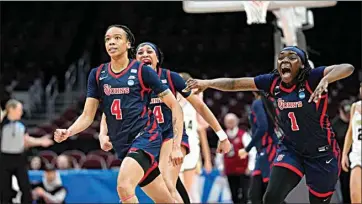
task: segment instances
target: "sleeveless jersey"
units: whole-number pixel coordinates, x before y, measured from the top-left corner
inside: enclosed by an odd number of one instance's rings
[[[252,139],[252,143],[254,139],[255,140],[257,141],[252,145],[254,145],[258,152],[259,152],[264,148],[268,147],[268,146],[273,144],[277,144],[278,140],[274,132],[274,127],[273,123],[270,118],[267,114],[264,106],[261,100],[262,99],[258,99],[253,101],[251,109],[251,113],[249,117],[249,121],[251,125]],[[258,128],[264,128],[266,131],[258,135]],[[263,118],[257,119],[257,114],[260,115],[258,111],[263,112],[262,115]],[[264,124],[260,121],[265,121],[265,124]],[[266,126],[264,127],[259,127],[261,126]],[[261,138],[257,138],[260,137],[261,135]]]
[[[334,133],[330,124],[329,118],[327,114],[328,99],[328,95],[325,93],[317,103],[311,102],[310,104],[308,101],[311,95],[324,75],[323,75],[325,67],[319,67],[312,70],[306,81],[298,87],[295,85],[289,88],[284,87],[280,77],[275,74],[267,74],[258,76],[254,78],[257,88],[271,94],[276,101],[281,121],[283,125],[284,136],[282,140],[283,144],[304,156],[309,157],[317,157],[323,155],[327,152],[332,151],[336,154],[338,154],[339,148],[334,137]]]
[[[172,126],[172,112],[170,108],[161,100],[155,92],[151,92],[151,101],[150,106],[149,106],[155,116],[156,119],[162,130],[162,132],[168,132],[173,131]],[[176,92],[178,92],[184,96],[185,98],[189,96],[191,92],[182,92],[183,89],[186,88],[184,80],[179,75],[179,74],[163,68],[158,68],[157,73],[162,83],[168,86],[172,92],[175,96],[176,98]],[[183,129],[184,133],[185,133],[185,128]]]
[[[362,114],[355,109],[354,115],[353,115],[351,123],[352,123],[352,136],[353,140],[352,147],[352,152],[355,152],[361,154],[361,149],[362,131]],[[356,102],[355,106],[360,106],[360,110],[361,112],[361,101],[357,101],[359,102]]]
[[[100,98],[102,110],[105,114],[108,128],[108,134],[113,144],[117,144],[118,149],[123,152],[117,152],[117,154],[125,154],[128,150],[134,139],[141,135],[146,131],[151,134],[159,134],[155,130],[160,129],[153,114],[148,108],[151,97],[151,89],[159,93],[167,89],[167,87],[163,86],[156,75],[151,68],[135,60],[133,60],[126,69],[116,75],[111,69],[110,63],[103,64],[91,72],[90,77],[94,77],[93,75],[95,71],[95,78],[97,82],[95,90],[98,90],[98,96],[96,91],[92,91],[91,82],[88,82],[88,97]],[[147,87],[145,82],[147,78],[148,85]]]
[[[187,134],[189,137],[189,141],[190,145],[198,145],[199,143],[199,137],[197,131],[198,126],[197,117],[197,113],[193,106],[188,102],[186,102],[182,107],[184,115],[184,129],[185,129]]]

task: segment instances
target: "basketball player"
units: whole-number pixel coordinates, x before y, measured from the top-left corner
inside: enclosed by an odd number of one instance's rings
[[[197,112],[190,102],[178,94],[180,96],[177,97],[183,109],[184,115],[184,127],[188,136],[189,140],[190,153],[185,156],[184,161],[181,167],[181,178],[185,185],[187,191],[190,197],[191,203],[201,203],[201,196],[196,186],[197,180],[198,168],[197,168],[201,158],[200,151],[200,146],[202,147],[201,151],[202,151],[204,158],[204,167],[206,172],[209,173],[212,171],[211,156],[210,148],[208,143],[206,130],[209,125]],[[180,76],[186,81],[192,77],[187,73],[180,73]],[[202,101],[203,97],[201,92],[198,96]]]
[[[183,156],[180,148],[181,144],[183,124],[183,115],[182,110],[176,99],[168,88],[162,84],[157,75],[151,68],[140,62],[128,58],[128,50],[131,49],[134,39],[132,32],[125,26],[121,25],[113,25],[107,28],[105,36],[105,44],[106,50],[111,58],[110,63],[103,64],[98,67],[91,70],[88,81],[88,86],[87,97],[83,112],[77,120],[67,129],[57,129],[54,134],[56,142],[61,142],[74,135],[84,130],[92,124],[100,101],[102,101],[102,111],[106,116],[108,127],[107,132],[113,148],[122,162],[120,168],[117,181],[117,191],[122,203],[139,203],[135,193],[136,186],[140,185],[147,195],[156,202],[160,202],[171,203],[175,201],[169,192],[161,176],[159,176],[149,179],[147,174],[157,167],[157,160],[162,142],[161,131],[153,114],[148,109],[151,91],[157,93],[159,97],[172,111],[172,120],[174,135],[168,158],[173,165],[178,166],[182,163]]]
[[[157,73],[163,84],[167,84],[171,89],[172,92],[175,96],[177,92],[187,99],[211,126],[219,137],[220,141],[218,148],[218,152],[223,153],[230,151],[230,144],[225,133],[215,117],[205,104],[197,96],[192,94],[191,91],[183,91],[186,87],[185,82],[178,73],[165,69],[161,68],[163,57],[162,53],[155,44],[147,42],[139,44],[136,50],[136,59],[151,66]],[[190,198],[181,198],[180,192],[176,191],[176,185],[180,171],[181,166],[170,166],[168,159],[172,145],[172,139],[174,134],[172,130],[173,123],[171,124],[172,113],[169,107],[168,108],[154,91],[151,95],[151,100],[150,107],[154,115],[162,130],[162,146],[160,154],[160,163],[159,167],[168,188],[172,196],[179,202],[186,201]],[[189,153],[189,145],[188,136],[183,128],[182,146],[181,149],[184,156]],[[159,175],[153,172],[149,175]],[[104,121],[102,118],[103,124],[104,126]]]
[[[263,203],[282,203],[288,194],[300,181],[304,173],[306,176],[306,181],[309,188],[309,198],[311,203],[329,203],[337,182],[339,171],[339,148],[337,144],[332,131],[327,113],[328,97],[326,93],[328,84],[347,77],[353,73],[354,67],[349,64],[344,64],[319,67],[311,70],[306,52],[295,46],[287,46],[279,53],[277,65],[277,69],[271,74],[266,74],[255,77],[247,77],[235,79],[227,78],[223,78],[211,80],[188,80],[188,88],[197,88],[202,91],[209,87],[224,91],[256,91],[261,90],[267,93],[276,100],[278,105],[279,115],[274,114],[277,123],[283,131],[285,135],[280,146],[277,151],[277,155],[275,159],[267,189],[263,199]]]
[[[239,155],[243,160],[247,156],[249,151],[255,146],[257,150],[257,154],[255,167],[252,174],[250,190],[249,194],[252,204],[262,203],[263,196],[269,181],[269,177],[272,164],[276,154],[276,146],[278,139],[274,132],[274,126],[272,121],[267,115],[266,109],[265,109],[262,101],[260,92],[253,91],[255,98],[252,104],[250,117],[250,121],[252,133],[252,139],[248,146],[244,149],[239,150]]]
[[[362,169],[361,160],[361,154],[362,126],[362,115],[361,100],[352,104],[350,117],[351,117],[348,130],[346,134],[343,152],[342,157],[342,167],[344,171],[348,172],[348,167],[352,168],[350,180],[351,200],[352,203],[361,203],[361,173],[361,167]],[[362,100],[362,82],[360,85],[360,96]],[[350,149],[352,145],[352,150],[349,156],[349,160],[348,159],[348,154]],[[349,167],[349,161],[351,161],[351,165]]]

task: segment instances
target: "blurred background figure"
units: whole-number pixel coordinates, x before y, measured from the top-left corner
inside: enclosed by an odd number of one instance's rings
[[[40,138],[31,137],[27,132],[26,126],[20,121],[23,113],[23,106],[19,101],[12,99],[6,103],[6,115],[1,122],[0,127],[0,140],[1,144],[0,155],[0,199],[1,203],[10,203],[13,196],[12,187],[12,176],[15,175],[18,181],[19,187],[22,193],[21,202],[24,203],[31,203],[30,186],[27,168],[27,158],[24,152],[25,148],[37,146],[48,147],[53,144],[53,141],[48,138],[48,136],[44,136]]]
[[[32,197],[36,204],[39,204],[64,203],[67,192],[65,188],[62,184],[62,181],[60,175],[52,165],[47,165],[44,172],[43,177],[41,182],[34,184],[32,184]]]
[[[200,154],[200,145],[201,149],[202,155],[204,159],[203,166],[207,174],[211,172],[212,170],[211,154],[209,144],[208,142],[206,129],[209,127],[208,123],[199,115],[191,103],[190,103],[178,93],[178,97],[177,98],[183,110],[184,116],[184,121],[186,132],[189,137],[190,153],[184,157],[184,161],[181,167],[181,178],[189,195],[191,203],[201,203],[201,192],[199,192],[198,182],[198,178],[201,172],[199,168],[200,168],[201,155]],[[181,77],[186,81],[192,77],[187,73],[180,73]],[[203,99],[203,93],[201,93],[197,96]]]
[[[232,149],[229,153],[222,155],[218,154],[217,157],[222,158],[223,156],[223,173],[227,176],[230,189],[232,195],[232,199],[234,203],[244,203],[244,204],[248,202],[248,196],[250,173],[254,168],[255,162],[255,148],[250,151],[249,155],[244,159],[240,159],[238,155],[238,151],[246,147],[251,141],[251,137],[247,131],[239,128],[239,120],[237,116],[233,113],[227,113],[224,118],[224,123],[228,137],[232,145]]]
[[[349,100],[343,100],[339,105],[338,111],[338,115],[333,118],[332,122],[332,126],[335,133],[336,139],[341,150],[341,152],[343,152],[345,137],[349,125],[350,119],[350,113],[352,102]],[[350,196],[350,171],[346,172],[347,171],[341,171],[339,179],[340,179],[340,184],[343,202],[346,203],[351,203]]]
[[[73,164],[72,160],[69,156],[62,154],[63,155],[59,155],[56,160],[56,165],[57,169],[64,170],[73,168]]]
[[[30,161],[30,170],[39,170],[44,169],[45,165],[44,161],[42,161],[42,158],[38,156],[34,156]]]

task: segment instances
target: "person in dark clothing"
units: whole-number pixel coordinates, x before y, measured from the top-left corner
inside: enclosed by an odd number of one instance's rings
[[[67,192],[65,187],[62,184],[61,178],[59,173],[55,170],[54,166],[50,165],[47,165],[43,176],[42,182],[38,183],[32,185],[32,191],[33,199],[37,204],[54,203],[64,203]]]
[[[348,100],[342,100],[339,106],[339,113],[332,121],[332,126],[335,132],[336,139],[341,150],[342,152],[344,145],[345,137],[348,127],[350,119],[350,111],[352,102]],[[350,196],[350,187],[349,183],[350,179],[350,172],[341,171],[339,179],[340,179],[341,191],[342,195],[343,203],[351,203]]]
[[[18,181],[19,187],[22,194],[21,199],[21,203],[31,203],[31,196],[30,192],[31,190],[27,170],[27,159],[24,151],[26,147],[40,146],[47,147],[53,144],[52,140],[46,136],[39,138],[30,137],[25,126],[20,120],[23,112],[22,104],[18,100],[11,99],[6,104],[6,115],[0,123],[0,203],[10,203],[15,194],[11,187],[12,181],[12,176],[15,175]]]

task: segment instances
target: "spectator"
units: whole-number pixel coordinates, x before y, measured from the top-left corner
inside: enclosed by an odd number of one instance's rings
[[[31,201],[30,186],[27,169],[27,158],[24,152],[26,147],[40,146],[47,147],[53,144],[53,141],[47,137],[35,138],[28,135],[25,125],[20,120],[23,113],[23,108],[21,103],[17,100],[11,99],[6,104],[6,115],[0,123],[0,195],[0,203],[11,203],[13,195],[12,187],[12,176],[15,175],[18,181],[19,187],[22,193],[21,203],[30,203]]]
[[[344,151],[343,150],[345,138],[346,133],[349,125],[350,117],[351,102],[348,100],[344,100],[340,102],[339,109],[338,108],[339,113],[332,121],[332,125],[333,129],[335,132],[337,141],[339,146],[341,150],[342,153]],[[351,203],[350,196],[350,187],[349,183],[350,179],[350,170],[349,172],[341,171],[340,176],[341,191],[344,204],[345,203]]]
[[[30,162],[30,170],[39,170],[43,168],[44,168],[44,163],[40,157],[39,156],[36,156],[32,157],[32,158]]]
[[[223,155],[224,159],[224,174],[227,176],[232,196],[233,203],[241,203],[246,204],[248,200],[249,178],[250,171],[254,169],[255,155],[255,148],[250,151],[249,156],[245,159],[240,159],[238,155],[238,150],[245,148],[249,144],[251,140],[251,136],[244,130],[240,129],[238,126],[239,120],[236,115],[232,113],[227,113],[224,119],[224,123],[226,128],[226,132],[231,143],[232,147],[229,153]],[[219,153],[216,157],[220,157]]]
[[[67,192],[65,188],[62,184],[62,183],[60,175],[55,169],[52,165],[46,165],[46,167],[42,180],[42,182],[35,184],[32,185],[32,190],[33,200],[37,202],[37,204],[60,203],[65,203],[65,199]]]
[[[71,169],[73,167],[72,163],[72,159],[69,156],[65,155],[62,154],[57,157],[56,164],[57,168],[63,170],[67,169]]]

